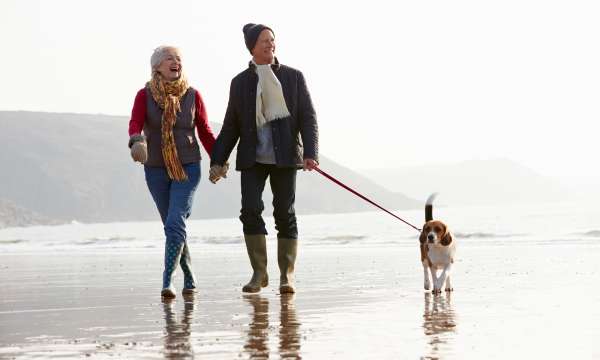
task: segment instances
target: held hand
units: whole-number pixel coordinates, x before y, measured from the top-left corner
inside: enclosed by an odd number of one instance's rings
[[[227,173],[229,169],[229,163],[227,162],[222,166],[221,167],[221,171],[219,175],[224,178],[227,178]]]
[[[308,158],[303,160],[303,170],[306,171],[306,170],[311,171],[316,167],[318,166],[318,162],[317,161],[313,159]]]
[[[148,157],[147,146],[146,142],[140,141],[134,143],[131,147],[131,156],[134,161],[143,164],[147,161]]]
[[[214,184],[220,180],[222,178],[227,178],[227,172],[229,168],[229,164],[227,161],[223,166],[217,165],[215,165],[211,166],[209,174],[209,180]]]
[[[221,177],[219,174],[220,174],[220,170],[221,166],[217,165],[212,165],[209,172],[209,181],[214,184],[216,184]]]

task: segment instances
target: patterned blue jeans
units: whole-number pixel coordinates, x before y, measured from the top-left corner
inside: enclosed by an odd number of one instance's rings
[[[194,194],[200,181],[201,175],[200,162],[182,165],[189,180],[178,182],[169,178],[166,168],[144,166],[146,182],[150,192],[160,214],[166,236],[163,281],[163,288],[169,288],[171,284],[171,278],[179,262],[184,274],[184,288],[189,289],[195,288],[195,279],[191,265],[191,259],[186,240],[187,236],[185,220],[191,215]]]

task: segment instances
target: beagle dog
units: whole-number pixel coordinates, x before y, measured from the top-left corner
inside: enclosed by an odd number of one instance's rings
[[[445,282],[445,291],[453,291],[451,283],[450,274],[451,268],[453,264],[456,248],[454,237],[449,230],[446,224],[438,220],[433,220],[433,202],[438,193],[434,193],[427,198],[425,209],[425,222],[419,238],[420,244],[421,260],[424,271],[424,290],[431,290],[431,285],[429,273],[431,273],[431,279],[433,283],[433,293],[440,293]],[[442,270],[438,278],[438,270]]]

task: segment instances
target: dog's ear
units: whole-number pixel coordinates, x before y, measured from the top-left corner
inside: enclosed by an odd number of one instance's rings
[[[440,240],[441,245],[445,246],[449,246],[452,242],[453,241],[453,237],[451,233],[449,232],[447,228],[446,227],[444,235],[442,237],[441,242]]]
[[[426,235],[425,230],[424,228],[426,227],[423,227],[423,231],[422,229],[419,239],[419,241],[422,245],[423,244],[426,242],[427,233]]]

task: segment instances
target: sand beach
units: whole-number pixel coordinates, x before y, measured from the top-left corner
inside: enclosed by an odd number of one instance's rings
[[[259,295],[243,295],[240,290],[249,275],[244,246],[230,245],[224,246],[196,245],[192,255],[199,282],[199,292],[195,297],[162,302],[159,293],[162,254],[159,249],[116,250],[110,249],[3,253],[0,257],[0,279],[3,289],[0,302],[0,359],[93,358],[168,359],[202,358],[219,359],[281,358],[330,359],[433,359],[600,358],[600,351],[595,343],[600,333],[600,293],[598,289],[600,245],[588,243],[570,244],[471,244],[461,246],[454,273],[454,292],[435,295],[422,290],[422,275],[417,246],[314,245],[301,247],[297,276],[298,293],[290,296],[279,296],[275,281]],[[277,264],[271,260],[269,268],[272,279],[277,279]],[[275,241],[269,241],[269,254],[275,254]],[[180,288],[183,276],[178,272],[176,282]]]

